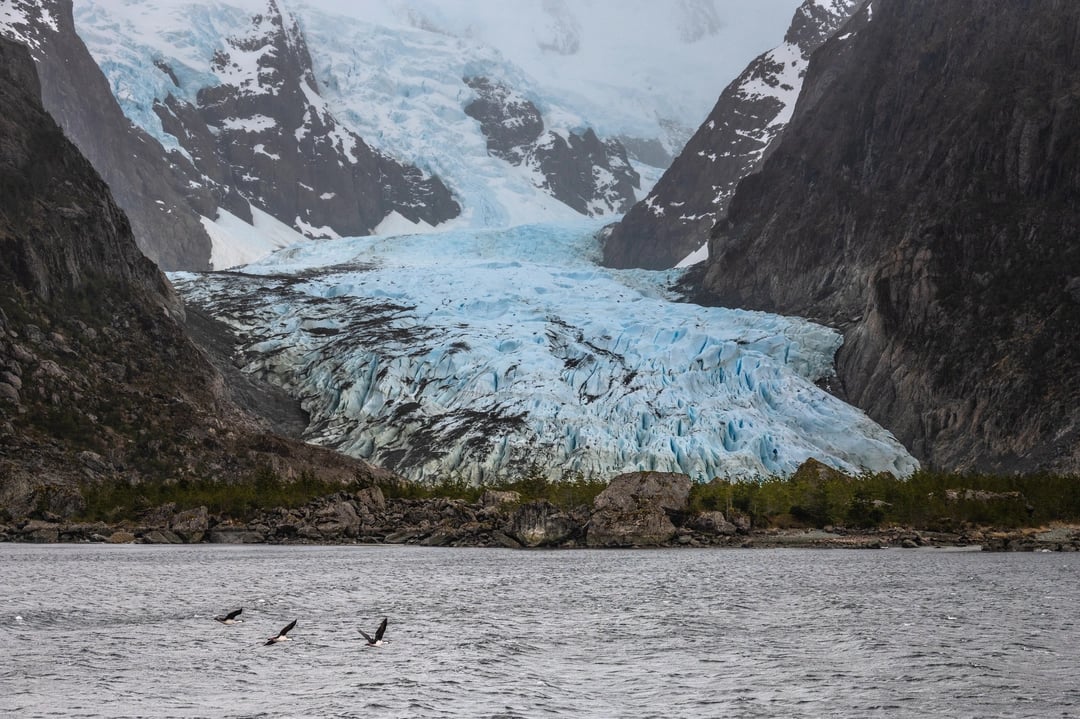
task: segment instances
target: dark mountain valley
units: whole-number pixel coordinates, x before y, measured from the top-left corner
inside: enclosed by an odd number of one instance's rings
[[[558,479],[534,464],[477,485],[451,475],[420,483],[303,439],[312,397],[243,367],[252,338],[179,296],[164,271],[213,269],[213,242],[200,218],[270,216],[314,242],[371,234],[390,215],[436,227],[470,210],[439,176],[384,152],[341,123],[319,90],[304,32],[272,1],[215,61],[218,72],[240,72],[242,54],[259,51],[257,88],[240,80],[204,88],[193,101],[171,94],[152,109],[181,149],[168,150],[125,117],[101,71],[75,32],[70,1],[19,2],[22,43],[0,36],[0,540],[41,542],[246,543],[374,543],[508,547],[974,546],[1012,551],[1080,550],[1080,186],[1080,5],[1066,1],[807,0],[797,12],[780,51],[761,55],[721,93],[712,113],[645,198],[628,148],[588,127],[565,135],[546,127],[540,106],[480,73],[461,79],[475,95],[462,109],[481,128],[488,156],[537,176],[541,191],[583,216],[625,213],[599,235],[604,265],[619,268],[670,269],[707,243],[708,257],[680,274],[678,289],[685,301],[807,318],[842,333],[833,373],[814,381],[891,432],[923,467],[911,476],[845,473],[810,456],[789,476],[736,481],[645,469],[598,477],[565,470]],[[566,373],[588,366],[606,351],[581,334],[582,355],[564,357]]]

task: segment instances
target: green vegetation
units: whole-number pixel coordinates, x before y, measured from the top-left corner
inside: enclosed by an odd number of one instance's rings
[[[565,473],[557,480],[550,480],[539,465],[531,465],[518,477],[481,485],[471,484],[461,479],[449,478],[437,482],[421,483],[380,483],[380,487],[387,498],[426,499],[442,497],[476,502],[486,490],[518,492],[522,503],[543,500],[567,510],[582,505],[591,505],[596,496],[607,486],[607,482],[599,479],[589,479],[580,473]]]
[[[208,480],[157,481],[83,488],[85,508],[78,516],[78,520],[112,522],[135,519],[155,507],[171,504],[179,511],[204,506],[212,513],[239,520],[249,520],[261,511],[279,507],[288,508],[299,507],[317,498],[342,491],[355,491],[366,485],[358,480],[348,485],[320,480],[307,472],[294,480],[284,480],[266,465],[253,471],[244,481],[232,483]],[[586,479],[579,474],[566,476],[558,481],[547,480],[538,467],[531,467],[525,474],[514,480],[488,485],[472,485],[460,480],[448,479],[436,483],[380,482],[376,484],[387,498],[410,499],[431,499],[441,497],[476,502],[485,490],[517,491],[523,502],[543,500],[567,509],[582,505],[590,505],[597,494],[606,487],[606,482]]]
[[[84,521],[102,521],[111,522],[134,518],[151,509],[163,505],[174,504],[177,511],[205,506],[210,512],[237,519],[250,519],[260,510],[276,507],[300,507],[313,499],[346,489],[341,484],[321,480],[306,472],[294,480],[283,480],[267,465],[254,470],[246,481],[229,484],[208,480],[181,480],[170,482],[146,482],[138,484],[115,484],[83,489],[86,506],[78,518]]]
[[[748,517],[754,527],[799,528],[841,526],[853,529],[904,526],[933,531],[954,531],[973,524],[1005,529],[1040,526],[1055,522],[1080,523],[1080,477],[1044,474],[1003,476],[922,471],[903,481],[886,474],[851,477],[817,463],[808,463],[791,477],[738,482],[718,479],[691,487],[690,511],[722,511],[730,517],[739,514]],[[347,486],[319,479],[307,473],[292,481],[282,479],[265,465],[252,472],[243,482],[225,483],[208,480],[186,480],[114,485],[83,489],[86,508],[78,518],[87,521],[116,521],[135,518],[156,507],[173,503],[177,511],[205,505],[211,513],[241,520],[252,519],[259,511],[278,507],[291,508],[340,491],[355,491],[371,483],[356,481]],[[531,466],[516,478],[483,485],[470,484],[458,478],[426,483],[381,481],[376,484],[388,499],[426,499],[445,498],[476,502],[486,490],[518,492],[521,503],[544,500],[564,509],[590,505],[608,482],[574,473],[551,481],[538,466]]]
[[[733,511],[749,516],[754,527],[823,527],[828,525],[863,528],[897,525],[936,531],[954,530],[970,524],[1008,528],[1039,526],[1054,522],[1080,522],[1080,477],[1043,474],[1003,476],[922,471],[903,481],[888,474],[866,475],[855,478],[833,471],[800,471],[788,479],[773,478],[749,482],[730,482],[720,479],[691,488],[691,509]]]

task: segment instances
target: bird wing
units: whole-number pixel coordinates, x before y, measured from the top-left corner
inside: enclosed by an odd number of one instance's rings
[[[234,619],[242,613],[243,609],[242,607],[234,611],[230,612],[225,615],[225,620],[230,620]]]
[[[286,626],[279,632],[278,636],[284,636],[295,627],[297,621],[295,619]]]
[[[359,630],[361,634],[369,644],[374,644],[374,640],[362,630]]]
[[[380,624],[375,634],[375,640],[380,641],[384,635],[387,625],[387,618],[384,618]]]

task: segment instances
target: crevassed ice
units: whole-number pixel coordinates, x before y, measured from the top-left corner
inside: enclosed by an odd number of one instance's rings
[[[567,471],[600,476],[640,469],[686,472],[697,480],[788,474],[809,456],[851,473],[866,470],[910,474],[918,464],[887,431],[814,384],[829,375],[841,338],[835,331],[800,319],[675,302],[666,290],[678,272],[614,271],[596,266],[596,220],[495,230],[461,230],[410,236],[355,238],[293,246],[229,276],[173,274],[173,280],[187,300],[206,305],[246,336],[247,371],[267,376],[301,398],[312,419],[306,438],[390,467],[415,479],[455,476],[475,482],[510,475],[534,464],[556,477]]]

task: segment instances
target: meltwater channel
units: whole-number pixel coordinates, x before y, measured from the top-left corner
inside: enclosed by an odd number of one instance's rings
[[[529,551],[372,546],[310,547],[11,545],[0,545],[0,624],[5,640],[0,663],[0,716],[38,717],[1080,717],[1080,631],[1075,599],[1080,582],[1080,554],[999,554],[946,550],[701,550]],[[371,633],[383,616],[389,618],[385,647],[367,648],[359,630]],[[298,620],[289,643],[262,645],[293,618]],[[212,617],[241,606],[245,623],[225,627]]]

